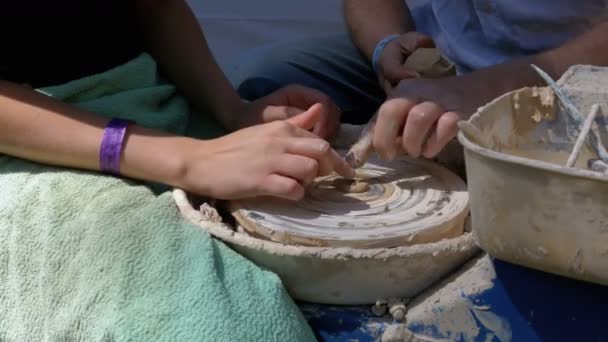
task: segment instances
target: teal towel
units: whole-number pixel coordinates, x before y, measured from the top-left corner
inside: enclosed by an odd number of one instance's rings
[[[149,187],[136,182],[97,174],[47,166],[0,155],[0,341],[314,341],[314,334],[274,273],[261,269],[181,217],[168,191],[157,196]],[[154,61],[145,54],[131,62],[104,73],[40,91],[78,106],[106,115],[132,119],[145,126],[180,133],[187,131],[189,111],[187,103],[177,94],[175,88],[159,79]],[[192,130],[200,134],[215,135],[222,133],[219,126],[208,120],[207,126]]]

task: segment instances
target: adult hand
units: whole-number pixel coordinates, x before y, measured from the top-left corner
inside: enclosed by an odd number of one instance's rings
[[[430,37],[418,32],[408,32],[395,39],[386,45],[379,59],[379,66],[378,75],[379,83],[384,90],[388,93],[402,80],[416,77],[417,73],[404,67],[405,61],[416,49],[426,47],[434,47],[434,42]]]
[[[266,123],[279,120],[285,120],[303,112],[313,105],[320,104],[320,116],[318,120],[311,129],[314,134],[322,138],[327,139],[332,138],[337,132],[340,122],[341,111],[332,101],[328,96],[317,90],[297,85],[292,85],[280,89],[273,93],[250,103],[246,103],[236,108],[233,115],[235,123],[233,129],[239,129],[258,124]]]
[[[464,77],[451,77],[439,79],[411,79],[401,81],[390,93],[386,102],[380,107],[374,132],[373,143],[374,148],[381,157],[389,160],[394,158],[399,152],[404,152],[415,158],[422,156],[429,158],[435,157],[458,132],[457,122],[470,116],[480,104],[472,85],[468,87],[466,82]]]
[[[182,147],[184,164],[179,183],[183,189],[221,199],[235,199],[258,196],[273,196],[293,200],[300,200],[304,195],[304,187],[317,177],[329,174],[334,171],[346,177],[352,177],[354,172],[338,154],[330,147],[329,143],[308,131],[321,122],[324,110],[322,105],[316,104],[306,111],[283,121],[278,121],[246,128],[218,139],[207,141],[193,141],[191,146]]]

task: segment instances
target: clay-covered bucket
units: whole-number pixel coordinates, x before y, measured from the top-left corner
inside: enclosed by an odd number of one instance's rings
[[[577,279],[608,285],[608,177],[585,169],[587,160],[593,156],[589,150],[584,150],[575,168],[568,168],[564,166],[573,145],[572,125],[567,120],[550,88],[524,88],[506,94],[481,108],[468,120],[462,124],[458,139],[464,147],[471,212],[471,221],[474,238],[480,247],[496,258],[532,268]],[[581,95],[580,89],[572,89],[571,94]],[[582,103],[581,108],[589,108],[588,104]]]

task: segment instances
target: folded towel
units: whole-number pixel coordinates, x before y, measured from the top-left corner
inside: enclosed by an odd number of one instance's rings
[[[276,275],[258,267],[182,218],[168,192],[157,195],[146,185],[133,181],[86,172],[48,166],[0,155],[0,341],[313,341],[315,336]],[[185,133],[188,125],[189,107],[173,87],[157,77],[156,63],[145,54],[132,61],[107,72],[63,85],[39,89],[44,93],[83,108],[108,116],[132,119],[141,125],[176,133]],[[221,129],[215,122],[199,118],[206,126],[193,131],[209,136],[221,134]]]

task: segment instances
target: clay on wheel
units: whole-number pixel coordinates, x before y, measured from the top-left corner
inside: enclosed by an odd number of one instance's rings
[[[336,175],[317,179],[308,189],[304,199],[296,202],[272,198],[258,198],[231,202],[232,212],[239,224],[254,235],[270,240],[292,245],[367,248],[391,247],[433,242],[463,234],[464,221],[468,213],[468,196],[464,182],[457,176],[443,167],[425,160],[402,157],[390,162],[382,161],[373,155],[366,164],[358,170],[355,180],[346,180]]]

